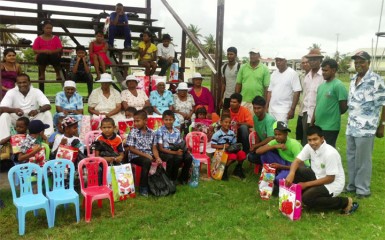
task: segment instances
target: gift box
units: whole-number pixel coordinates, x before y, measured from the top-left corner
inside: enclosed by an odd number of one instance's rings
[[[41,146],[41,148],[34,156],[29,158],[29,162],[37,164],[42,168],[46,161],[46,150],[44,146]],[[26,154],[30,153],[34,150],[31,148],[26,151]]]
[[[270,168],[270,164],[263,164],[263,166],[259,181],[259,190],[261,199],[266,200],[270,199],[271,196],[273,191],[275,175],[276,173],[276,169],[271,167]]]
[[[63,145],[59,145],[56,155],[56,159],[66,159],[71,161],[75,163],[76,163],[77,157],[78,157],[78,153],[79,149],[71,146]]]
[[[18,134],[11,136],[10,141],[12,148],[12,153],[15,154],[20,153],[20,147],[22,142],[26,137],[26,135],[24,134]]]
[[[285,183],[285,179],[280,179],[279,182],[279,209],[282,213],[284,215],[288,217],[289,219],[294,220],[299,220],[301,216],[302,210],[302,202],[301,204],[302,196],[302,190],[300,185],[298,184],[293,184],[290,186],[286,186]]]

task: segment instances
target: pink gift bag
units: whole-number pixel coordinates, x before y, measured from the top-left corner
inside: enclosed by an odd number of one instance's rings
[[[81,141],[81,142],[85,142],[85,137],[87,133],[91,131],[91,116],[87,115],[83,115],[81,122],[81,125],[79,137]]]
[[[275,168],[270,167],[270,164],[263,164],[263,166],[259,181],[259,190],[261,199],[265,200],[269,200],[272,194],[273,189],[276,170]]]
[[[289,187],[285,185],[285,179],[280,179],[279,182],[279,209],[282,213],[284,215],[288,217],[289,219],[294,220],[299,220],[301,216],[302,208],[302,202],[301,204],[302,196],[302,191],[301,186],[297,184],[293,184]]]

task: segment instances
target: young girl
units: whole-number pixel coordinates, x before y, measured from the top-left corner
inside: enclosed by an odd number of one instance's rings
[[[51,65],[54,67],[56,74],[56,79],[61,81],[60,72],[60,61],[62,49],[62,45],[60,40],[58,36],[54,36],[52,33],[53,26],[50,21],[45,21],[42,26],[43,34],[37,37],[34,42],[32,47],[36,56],[36,60],[39,66],[39,80],[45,80],[45,72],[47,65]]]
[[[157,47],[151,42],[151,36],[152,36],[151,32],[145,31],[142,35],[142,41],[138,44],[139,50],[139,54],[138,65],[141,66],[145,67],[145,74],[146,76],[150,76],[154,74],[156,70],[157,67],[156,60]]]
[[[21,73],[21,69],[19,64],[17,63],[16,62],[16,54],[15,50],[11,48],[8,48],[3,51],[3,62],[0,64],[2,84],[1,89],[2,87],[2,94],[0,98],[0,100],[3,98],[7,91],[15,87],[16,80],[16,76]]]
[[[106,72],[106,66],[111,65],[111,63],[106,53],[108,49],[108,45],[104,40],[104,35],[102,31],[97,31],[95,37],[96,39],[90,43],[89,47],[89,51],[91,64],[93,64],[94,65],[97,76],[96,80],[100,80],[100,67],[103,74]]]

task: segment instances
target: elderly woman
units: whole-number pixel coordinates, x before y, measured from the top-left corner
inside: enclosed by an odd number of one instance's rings
[[[53,121],[55,126],[57,125],[57,121],[59,116],[63,116],[65,117],[69,115],[79,121],[82,119],[83,111],[83,99],[81,95],[76,91],[76,83],[73,81],[69,80],[64,83],[63,91],[57,93],[55,102],[56,110]]]
[[[165,80],[166,79],[162,78],[161,79],[157,79],[156,86],[157,89],[151,92],[150,95],[150,102],[154,109],[154,112],[159,115],[162,115],[165,110],[173,110],[172,107],[174,104],[174,99],[172,94],[170,90],[165,90],[166,84],[165,85]]]
[[[191,118],[194,112],[195,103],[194,99],[191,94],[188,93],[188,87],[187,83],[183,82],[180,82],[178,86],[176,95],[175,93],[174,96],[174,111],[176,116],[178,117],[181,124],[192,121],[191,120]]]
[[[113,118],[116,123],[120,120],[124,120],[124,116],[121,113],[121,104],[122,100],[119,92],[112,87],[113,81],[110,74],[106,73],[101,74],[100,80],[95,82],[101,83],[101,87],[94,89],[91,94],[88,101],[88,109],[89,113],[93,115],[93,117],[108,117]]]
[[[132,75],[130,75],[125,78],[127,79],[122,82],[122,86],[127,86],[128,90],[123,90],[121,93],[122,104],[123,110],[127,110],[128,107],[133,107],[137,109],[138,110],[140,110],[147,106],[150,106],[149,98],[143,90],[137,89],[139,79]]]

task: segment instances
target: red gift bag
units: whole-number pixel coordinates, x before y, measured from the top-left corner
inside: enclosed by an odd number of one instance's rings
[[[148,128],[149,128],[155,131],[159,129],[163,124],[162,116],[156,115],[157,116],[150,115],[149,117],[148,115],[147,124]]]
[[[78,155],[78,153],[79,149],[71,146],[63,145],[59,145],[56,155],[56,159],[66,159],[71,161],[75,163],[77,159]]]
[[[134,127],[134,123],[133,118],[129,118],[131,119],[127,119],[118,121],[118,128],[121,135],[122,133],[124,137],[127,137],[131,131]]]
[[[24,134],[17,134],[12,136],[11,137],[10,141],[12,148],[12,153],[15,154],[19,153],[20,151],[20,147],[22,142],[26,137],[26,135]]]

